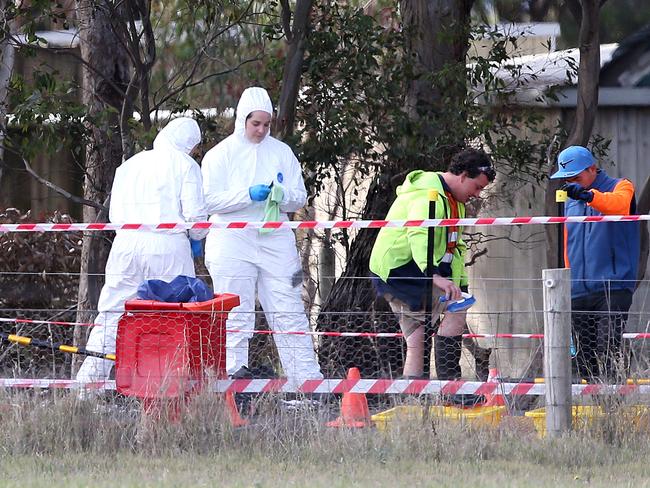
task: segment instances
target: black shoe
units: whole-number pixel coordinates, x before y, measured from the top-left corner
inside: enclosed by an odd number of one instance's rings
[[[254,377],[253,372],[246,366],[242,366],[241,368],[231,375],[230,376],[231,379],[253,379]]]
[[[247,366],[243,366],[229,377],[232,379],[269,379],[278,378],[278,376],[274,370],[270,366],[266,365],[260,365],[262,366],[257,366],[251,369]]]

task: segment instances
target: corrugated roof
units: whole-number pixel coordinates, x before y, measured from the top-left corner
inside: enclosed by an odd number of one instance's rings
[[[494,69],[493,73],[505,82],[514,91],[529,89],[540,91],[553,86],[571,86],[576,84],[577,78],[575,70],[580,63],[580,53],[578,47],[566,50],[558,51],[543,54],[529,55],[512,58]],[[600,60],[601,68],[609,62],[618,47],[617,43],[605,44],[600,46]]]
[[[23,33],[15,36],[16,42],[12,43],[17,47],[25,45],[30,45],[43,48],[49,48],[70,49],[78,47],[80,39],[79,38],[79,33],[77,29],[68,29],[66,30],[42,31],[38,31],[34,34],[39,38],[36,42],[29,42],[28,38]]]

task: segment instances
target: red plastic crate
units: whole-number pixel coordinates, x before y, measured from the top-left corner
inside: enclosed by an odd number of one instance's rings
[[[220,294],[210,301],[190,303],[171,303],[142,300],[133,300],[125,302],[125,312],[119,321],[116,345],[116,386],[119,393],[140,398],[176,398],[200,386],[206,376],[225,377],[225,323],[229,311],[239,305],[239,296],[231,294]]]

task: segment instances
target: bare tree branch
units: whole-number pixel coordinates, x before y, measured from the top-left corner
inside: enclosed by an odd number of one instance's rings
[[[36,173],[26,159],[21,157],[26,171],[33,177],[48,188],[75,203],[93,207],[102,211],[108,211],[108,209],[102,205],[90,200],[74,195]]]
[[[486,255],[488,251],[485,247],[479,247],[490,242],[499,241],[506,241],[512,244],[515,248],[522,249],[531,249],[536,248],[539,244],[544,242],[544,232],[533,233],[522,239],[514,239],[509,236],[498,236],[491,234],[487,234],[480,232],[464,232],[464,239],[468,246],[468,250],[473,250],[469,261],[464,265],[468,267],[474,265],[482,255]]]
[[[198,85],[209,79],[229,74],[236,71],[241,67],[249,63],[258,61],[263,58],[259,55],[253,58],[245,60],[230,69],[216,73],[211,73],[203,77],[193,81],[192,82],[189,76],[183,83],[183,84],[170,91],[167,95],[153,105],[152,110],[156,111],[159,107],[179,93],[190,87]]]
[[[483,248],[477,252],[472,254],[471,257],[469,261],[465,263],[465,266],[468,267],[473,266],[477,262],[480,257],[487,254],[488,250],[487,248]]]
[[[297,100],[303,71],[303,64],[309,31],[313,0],[297,0],[295,7],[295,12],[293,16],[293,22],[290,27],[291,37],[287,36],[287,52],[283,72],[280,96],[277,106],[278,110],[274,129],[279,139],[285,139],[293,133]],[[286,16],[285,12],[288,8],[285,1],[283,5],[283,17]]]
[[[181,84],[174,89],[170,89],[168,93],[158,101],[154,98],[152,109],[156,110],[162,105],[174,97],[179,93],[190,87],[195,86],[208,79],[227,74],[237,70],[240,67],[250,62],[256,61],[260,59],[259,55],[254,58],[240,62],[236,67],[217,73],[212,73],[203,77],[196,81],[192,81],[199,67],[203,64],[206,54],[204,49],[200,49],[198,55],[194,57],[190,67],[182,66],[177,70],[177,75],[176,79],[185,73],[189,73]],[[205,40],[204,46],[209,46],[213,43],[215,39],[227,32],[231,28],[242,23],[246,16],[248,16],[253,5],[253,0],[251,0],[238,17],[228,24],[217,30]]]
[[[281,8],[281,17],[283,29],[286,38],[288,43],[293,43],[293,34],[291,28],[291,20],[292,12],[288,0],[280,0]]]

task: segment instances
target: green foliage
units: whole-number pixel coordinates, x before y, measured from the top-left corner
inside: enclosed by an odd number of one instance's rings
[[[600,27],[599,34],[601,43],[607,43],[618,42],[650,23],[650,3],[636,0],[610,0],[601,7],[600,18]],[[579,27],[569,9],[565,7],[559,19],[561,25],[563,45],[570,47],[578,46]]]
[[[276,21],[277,15],[275,2],[256,2],[236,0],[203,1],[175,0],[171,2],[156,1],[152,5],[152,20],[156,42],[157,59],[152,72],[151,85],[152,101],[155,108],[162,108],[178,112],[189,107],[197,108],[216,107],[223,109],[235,106],[239,93],[246,87],[256,82],[266,86],[272,83],[265,76],[262,60],[268,41],[268,30]]]
[[[298,129],[295,135],[299,145],[299,158],[305,167],[308,185],[313,195],[322,188],[324,179],[330,177],[340,181],[344,167],[349,162],[359,172],[352,177],[365,176],[372,170],[406,157],[403,141],[409,132],[409,123],[406,113],[401,109],[403,105],[406,64],[400,52],[403,41],[401,32],[384,30],[374,19],[357,10],[332,2],[327,8],[317,9],[314,16],[314,28],[310,35],[301,92],[297,111]]]
[[[68,20],[65,13],[59,4],[50,0],[32,0],[28,2],[8,1],[3,14],[3,21],[9,22],[19,19],[21,26],[21,32],[25,35],[26,43],[34,45],[42,40],[37,35],[37,30],[68,28]],[[32,46],[25,49],[24,54],[30,56],[36,55],[36,48]]]
[[[84,145],[88,135],[88,129],[84,124],[85,108],[73,98],[78,88],[73,82],[62,81],[58,71],[47,71],[38,69],[31,73],[30,80],[16,74],[12,77],[9,87],[9,103],[12,115],[10,122],[12,129],[4,141],[6,147],[28,160],[41,153],[51,154],[67,149],[78,159],[82,158]]]
[[[357,191],[357,182],[373,172],[385,173],[389,177],[414,169],[445,169],[448,155],[460,144],[485,145],[494,158],[498,171],[512,176],[539,181],[545,177],[546,150],[554,131],[543,127],[541,115],[533,110],[510,110],[508,101],[510,93],[526,84],[522,76],[522,66],[507,62],[517,40],[485,27],[475,27],[471,34],[472,39],[488,39],[491,49],[486,56],[470,55],[466,63],[447,65],[437,72],[426,74],[426,81],[440,95],[433,108],[420,114],[419,122],[408,116],[404,107],[408,81],[412,76],[412,68],[403,52],[407,32],[383,29],[371,16],[333,1],[326,9],[315,11],[314,30],[311,34],[297,116],[299,123],[295,142],[300,152],[299,157],[306,169],[307,181],[313,195],[320,191],[326,178],[333,178],[339,189],[343,183],[342,170],[354,168],[352,191]]]
[[[520,106],[511,106],[510,97],[536,78],[535,74],[524,76],[525,65],[510,62],[510,53],[516,49],[518,38],[506,35],[488,26],[475,26],[472,33],[472,40],[488,39],[491,47],[486,56],[470,55],[465,72],[468,80],[468,98],[465,105],[468,120],[464,130],[468,140],[481,140],[487,147],[500,172],[512,177],[540,182],[545,178],[546,151],[555,132],[544,126],[542,114],[533,109],[524,109]],[[545,94],[549,98],[555,98],[555,93],[551,91]]]
[[[151,5],[151,19],[156,45],[156,59],[151,73],[143,73],[151,83],[146,93],[149,110],[167,110],[173,114],[194,110],[198,116],[198,108],[215,107],[220,110],[235,106],[240,91],[254,81],[268,86],[261,63],[268,40],[268,29],[277,20],[276,3],[233,0],[203,0],[196,2],[185,0],[176,0],[172,2],[154,1]],[[32,73],[13,76],[9,89],[10,132],[3,143],[8,149],[29,161],[39,154],[52,154],[65,150],[71,151],[79,165],[83,165],[83,156],[93,130],[100,127],[108,127],[108,131],[119,131],[113,124],[108,124],[109,116],[115,115],[116,109],[110,108],[91,117],[80,101],[81,87],[42,62]],[[8,12],[11,18],[19,18],[28,43],[20,46],[20,56],[32,57],[38,53],[36,31],[41,28],[58,28],[64,15],[55,3],[39,0],[19,8],[12,4]],[[137,151],[150,147],[160,124],[149,127],[136,118],[129,118],[127,123]],[[207,130],[209,139],[223,138],[222,131],[202,116],[202,128]],[[126,37],[125,22],[116,22],[115,28],[119,38]],[[132,99],[136,111],[142,111],[143,99]],[[105,4],[98,2],[98,8]]]

